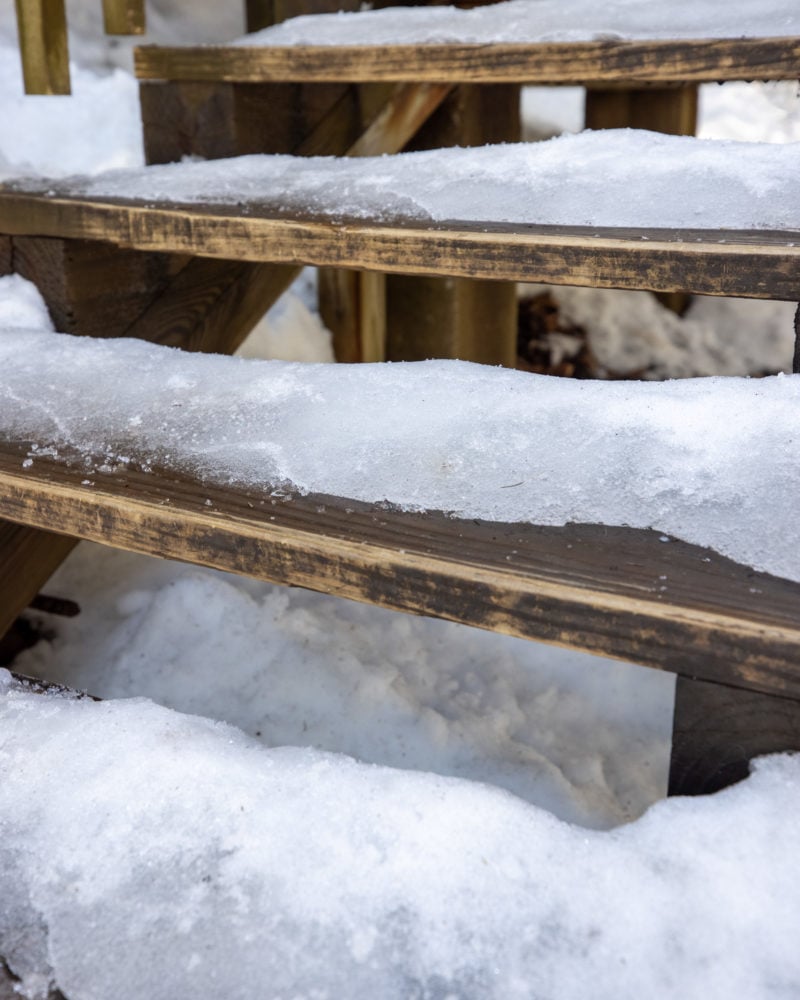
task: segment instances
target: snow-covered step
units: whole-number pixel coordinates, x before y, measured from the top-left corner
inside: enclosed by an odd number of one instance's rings
[[[617,0],[599,5],[591,0],[514,0],[467,10],[445,7],[401,8],[300,17],[250,35],[228,46],[141,47],[136,54],[136,74],[142,79],[238,81],[429,81],[463,83],[609,84],[623,81],[629,84],[764,79],[796,79],[800,47],[800,11],[794,0],[738,1],[721,6],[713,0],[676,0],[667,5],[630,0]]]
[[[108,241],[121,247],[241,260],[356,268],[379,271],[699,293],[800,300],[800,179],[795,146],[711,141],[625,130],[611,130],[534,143],[350,159],[268,156],[164,165],[63,182],[21,181],[0,188],[0,234],[37,235]]]
[[[677,383],[590,384],[452,362],[406,365],[308,366],[194,355],[130,339],[113,341],[25,331],[4,331],[0,344],[0,518],[73,536],[515,634],[601,652],[697,677],[800,698],[800,565],[790,498],[796,494],[799,378],[700,380]]]

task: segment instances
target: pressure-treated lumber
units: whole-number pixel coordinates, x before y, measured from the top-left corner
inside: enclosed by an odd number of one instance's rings
[[[146,27],[145,0],[103,0],[104,29],[106,34],[113,35],[131,35],[144,34]]]
[[[638,288],[796,301],[800,298],[800,233],[791,231],[674,230],[521,225],[490,223],[346,220],[287,214],[262,203],[234,206],[155,204],[111,199],[101,200],[0,189],[0,233],[13,235],[21,233],[103,241],[126,248],[236,260],[341,267],[399,273],[469,277],[511,281],[537,281],[598,287]]]
[[[558,528],[459,520],[433,512],[413,514],[334,497],[314,496],[285,498],[282,493],[205,485],[174,471],[136,472],[135,459],[127,471],[101,473],[102,455],[89,470],[83,460],[72,467],[39,457],[26,469],[27,443],[10,441],[0,446],[0,517],[135,551],[183,560],[281,583],[302,586],[387,607],[459,621],[500,632],[585,649],[708,680],[800,699],[800,585],[762,574],[703,549],[648,531],[588,525]],[[667,575],[671,585],[664,591],[660,578]]]
[[[16,15],[25,89],[26,94],[49,95],[70,93],[70,82],[67,31],[64,0],[16,0]]]
[[[499,83],[585,85],[658,85],[745,80],[796,79],[800,62],[800,37],[689,40],[554,42],[550,43],[446,44],[362,46],[272,46],[139,47],[135,54],[136,75],[143,80],[262,82],[402,82]]]

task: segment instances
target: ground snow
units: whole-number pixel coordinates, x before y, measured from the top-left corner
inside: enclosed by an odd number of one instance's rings
[[[773,37],[800,35],[800,15],[795,0],[730,0],[722,6],[713,0],[669,0],[669,4],[655,0],[607,0],[600,6],[593,0],[514,0],[464,11],[453,7],[401,8],[299,17],[237,40],[239,45],[352,45],[421,44],[455,42],[477,44],[640,39]]]
[[[178,999],[213,994],[226,1000],[340,997],[356,1000],[460,997],[464,1000],[584,999],[589,981],[596,998],[791,997],[800,989],[800,954],[795,946],[800,900],[785,872],[793,868],[800,815],[800,761],[778,756],[761,762],[750,782],[703,801],[665,800],[634,824],[603,835],[571,827],[497,789],[447,778],[385,769],[306,749],[267,750],[230,727],[168,711],[140,699],[100,704],[16,690],[0,672],[0,806],[4,818],[0,876],[0,952],[33,987],[51,971],[69,998]]]

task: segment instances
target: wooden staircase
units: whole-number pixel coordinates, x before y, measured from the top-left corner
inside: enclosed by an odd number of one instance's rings
[[[336,497],[297,497],[274,503],[246,490],[213,488],[166,467],[154,472],[92,473],[93,488],[83,486],[84,474],[47,460],[22,469],[27,443],[5,437],[0,448],[0,515],[26,529],[6,529],[8,553],[30,555],[30,571],[0,625],[6,625],[72,542],[55,551],[44,545],[40,529],[206,565],[624,658],[679,674],[671,792],[707,791],[741,777],[752,754],[800,747],[800,587],[758,574],[758,598],[752,594],[753,571],[678,542],[664,547],[652,532],[588,525],[555,529],[458,521],[435,512],[409,515]],[[245,206],[171,204],[132,199],[89,198],[50,186],[45,189],[10,187],[0,192],[0,265],[36,280],[61,331],[94,335],[138,337],[195,350],[231,353],[303,263],[323,267],[323,312],[334,330],[338,356],[347,360],[434,356],[512,363],[515,334],[515,282],[523,280],[800,300],[798,233],[644,230],[372,219],[344,220]],[[651,107],[655,121],[686,131],[697,81],[795,77],[800,38],[694,42],[679,37],[667,42],[415,47],[142,49],[137,58],[149,162],[164,162],[192,154],[215,158],[253,152],[354,155],[512,139],[518,134],[518,85],[533,82],[589,84],[589,120],[629,115],[638,125]],[[666,572],[676,584],[666,600],[653,583]],[[491,318],[492,344],[480,334]]]

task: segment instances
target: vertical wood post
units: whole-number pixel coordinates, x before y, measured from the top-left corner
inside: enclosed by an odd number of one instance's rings
[[[15,0],[19,43],[22,62],[25,90],[26,94],[49,95],[70,93],[70,81],[66,17],[64,0]]]
[[[457,278],[425,278],[391,275],[387,279],[387,357],[391,360],[421,360],[427,358],[455,358],[496,365],[514,366],[516,362],[517,316],[517,292],[514,283],[479,281]],[[455,89],[439,110],[422,129],[409,148],[414,150],[458,145],[467,146],[520,139],[519,87],[509,85],[487,86],[461,86]]]
[[[629,128],[642,129],[677,135],[692,135],[696,133],[698,109],[698,87],[694,83],[670,88],[612,89],[587,89],[585,108],[585,126],[590,129]],[[691,297],[683,292],[657,293],[656,297],[668,308],[679,314],[685,312]]]
[[[136,35],[145,33],[146,25],[145,0],[103,0],[104,30],[107,35]]]
[[[690,795],[711,793],[745,778],[749,772],[749,760],[762,754],[800,750],[800,702],[682,676],[677,676],[669,784],[669,795]]]

